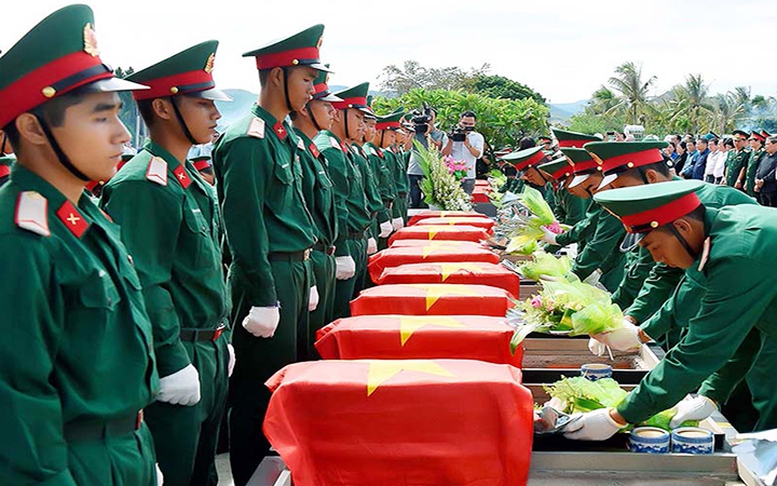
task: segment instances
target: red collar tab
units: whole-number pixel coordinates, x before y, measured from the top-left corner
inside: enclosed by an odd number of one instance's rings
[[[628,233],[645,233],[672,222],[688,214],[701,205],[701,202],[696,194],[692,192],[684,196],[665,205],[661,206],[636,214],[620,217],[621,222],[623,223]]]
[[[320,155],[320,153],[316,146],[313,142],[311,142],[308,148],[309,150],[315,158],[318,158]]]
[[[72,205],[70,201],[66,201],[57,211],[56,214],[61,221],[73,235],[80,239],[84,233],[89,227],[90,225],[79,211]]]
[[[113,73],[102,62],[98,56],[93,56],[84,51],[77,51],[57,59],[23,76],[0,91],[0,127],[5,126],[22,113],[29,111],[56,96],[61,95],[79,87],[98,80],[113,78]]]
[[[332,102],[333,107],[339,110],[347,109],[352,108],[364,108],[368,107],[368,105],[366,97],[354,97],[350,98],[346,98],[341,102]]]
[[[257,69],[262,70],[278,67],[283,67],[312,64],[319,62],[319,49],[316,47],[306,47],[282,52],[263,55],[255,57]]]
[[[176,179],[184,189],[188,188],[192,181],[184,169],[183,165],[180,165],[173,170]]]
[[[194,168],[199,171],[201,171],[208,168],[212,166],[210,160],[206,159],[193,163]]]
[[[608,176],[610,172],[623,167],[630,169],[647,165],[663,161],[663,157],[659,149],[654,148],[645,151],[615,156],[607,159],[603,161],[602,168],[604,174]]]
[[[147,90],[133,91],[133,95],[136,100],[143,100],[204,91],[216,87],[211,74],[199,68],[198,70],[173,75],[165,77],[141,82],[152,89]]]
[[[10,167],[4,165],[0,165],[0,177],[5,177],[9,175],[10,173]]]
[[[382,148],[378,148],[377,151],[378,154],[380,158],[385,158],[384,150]]]
[[[341,141],[340,143],[341,149],[344,151],[342,152],[347,152],[349,151],[349,147],[345,141]]]
[[[273,130],[280,140],[285,140],[288,134],[286,129],[284,126],[282,121],[280,121],[273,125]]]

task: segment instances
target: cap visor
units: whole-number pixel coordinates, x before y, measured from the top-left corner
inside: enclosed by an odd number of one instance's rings
[[[308,66],[318,70],[321,71],[329,73],[334,73],[334,71],[332,70],[324,64],[320,63],[315,63],[308,65]]]
[[[151,89],[147,86],[114,77],[95,81],[86,85],[80,89],[84,92],[94,92],[92,93],[107,92],[136,91]]]
[[[619,250],[623,253],[627,253],[631,251],[638,246],[641,241],[648,233],[626,233],[626,235],[621,243]]]
[[[216,88],[211,89],[192,93],[186,93],[187,96],[189,96],[208,100],[217,101],[233,101],[232,97],[231,97],[221,90]]]
[[[312,100],[313,101],[337,102],[341,102],[345,101],[341,98],[333,94],[330,93],[326,95],[318,98],[314,96]]]
[[[589,178],[590,174],[585,174],[587,175],[576,175],[572,180],[568,186],[568,188],[572,188],[577,186]]]
[[[606,176],[602,179],[602,180],[597,190],[601,190],[612,183],[614,181],[618,178],[618,174],[611,174]]]

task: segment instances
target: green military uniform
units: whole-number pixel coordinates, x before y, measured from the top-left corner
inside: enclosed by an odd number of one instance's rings
[[[101,205],[122,228],[122,239],[134,256],[153,329],[158,372],[162,379],[192,364],[199,374],[201,400],[194,406],[182,406],[158,401],[147,409],[146,418],[154,438],[159,464],[167,485],[216,484],[218,480],[215,463],[218,434],[227,396],[228,364],[228,297],[223,275],[221,245],[221,220],[214,188],[204,181],[190,161],[181,161],[152,139],[147,142],[143,150],[123,166],[122,170],[103,187]],[[127,79],[150,86],[151,90],[133,94],[137,100],[152,100],[177,90],[176,96],[194,96],[204,99],[225,101],[231,99],[216,88],[210,71],[219,42],[209,41],[197,45],[132,75]],[[200,76],[196,87],[190,88],[193,76]],[[182,117],[179,121],[186,134],[189,129]]]
[[[278,119],[255,103],[247,117],[232,124],[217,142],[212,156],[228,245],[232,258],[228,279],[233,301],[233,340],[236,356],[236,366],[231,380],[230,457],[235,484],[245,485],[270,447],[262,433],[262,424],[270,393],[263,383],[281,368],[294,362],[309,349],[308,307],[310,286],[314,285],[309,260],[311,249],[316,242],[316,229],[302,193],[302,170],[299,151],[305,148],[285,121]],[[319,64],[317,47],[323,31],[323,25],[317,25],[291,37],[243,55],[255,57],[259,69],[307,65],[323,71],[327,68]],[[280,321],[272,338],[257,338],[240,324],[252,307],[267,308],[279,305]],[[300,59],[300,49],[305,49],[305,57]]]
[[[556,203],[554,213],[559,222],[566,225],[573,226],[584,219],[591,202],[590,200],[574,196],[567,191],[561,184],[557,184],[553,189],[554,197]]]
[[[392,169],[396,186],[397,199],[395,201],[394,218],[402,218],[405,224],[407,224],[409,203],[408,196],[410,188],[407,170],[409,161],[410,153],[395,146],[393,147],[394,163]]]
[[[755,191],[755,179],[758,167],[767,154],[765,149],[762,148],[756,151],[751,151],[747,154],[744,150],[740,151],[745,153],[746,163],[745,180],[746,186],[745,190],[749,196],[755,197],[759,194]]]
[[[555,204],[554,213],[558,222],[573,227],[558,237],[565,246],[576,242],[580,251],[585,247],[586,229],[593,228],[588,217],[588,210],[591,205],[591,200],[574,196],[565,189],[566,180],[573,174],[573,169],[566,156],[556,160],[539,165],[538,168],[553,179],[553,192]],[[555,250],[560,247],[554,246],[548,250]]]
[[[717,398],[733,390],[736,373],[725,373],[717,379],[712,375],[731,363],[739,370],[747,369],[746,380],[752,394],[752,404],[759,413],[755,431],[777,427],[777,396],[773,392],[771,380],[777,361],[777,338],[775,316],[777,312],[777,278],[771,270],[770,263],[777,248],[777,226],[770,208],[731,206],[720,209],[706,208],[704,214],[705,248],[686,271],[686,277],[695,280],[705,290],[697,313],[688,323],[688,333],[617,407],[619,413],[630,423],[637,423],[660,411],[672,406],[707,379],[702,388],[704,395]],[[689,212],[702,203],[693,192],[699,188],[700,182],[674,181],[665,183],[603,192],[595,197],[598,202],[625,219],[630,231],[648,231],[661,225],[659,221],[670,207],[682,207]],[[749,358],[749,367],[744,362],[742,351],[758,348]]]
[[[119,230],[84,191],[75,202],[67,199],[52,183],[26,168],[27,159],[23,157],[11,168],[10,179],[0,190],[0,252],[5,282],[0,288],[0,325],[4,338],[0,344],[0,389],[2,444],[0,448],[0,476],[4,485],[32,484],[66,486],[149,486],[156,485],[153,442],[139,412],[152,401],[159,384],[154,361],[151,326],[132,259],[119,239]],[[23,113],[39,108],[49,99],[80,87],[83,93],[126,91],[142,87],[115,78],[97,54],[92,10],[84,5],[71,5],[48,16],[0,58],[0,126],[6,126]],[[79,161],[56,156],[60,164],[85,184],[88,178],[78,170]]]
[[[750,152],[743,148],[740,150],[730,150],[727,154],[727,158],[725,163],[726,175],[726,186],[734,187],[740,176],[742,169],[746,167],[745,175],[745,179],[750,181],[748,192],[752,197],[753,193],[755,172],[754,168],[752,172],[752,180],[747,177],[751,175],[748,163]],[[749,134],[740,130],[736,130],[734,134],[746,139],[748,138]],[[742,188],[744,190],[744,180]]]
[[[400,125],[399,121],[403,114],[402,112],[398,111],[385,116],[379,116],[375,128],[381,135],[380,147],[370,143],[364,145],[371,149],[370,157],[370,161],[373,165],[373,171],[377,176],[378,186],[388,219],[400,218],[398,210],[395,216],[395,203],[398,197],[396,183],[394,177],[393,166],[396,162],[392,152],[388,149],[381,147],[385,144],[385,135],[386,131],[395,131],[399,129]],[[388,245],[388,237],[378,239],[378,249],[385,249]]]

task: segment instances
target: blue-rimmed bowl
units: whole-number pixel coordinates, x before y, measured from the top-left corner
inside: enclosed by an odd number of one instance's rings
[[[613,370],[611,366],[606,364],[600,363],[592,363],[590,364],[583,364],[581,367],[581,376],[582,376],[591,381],[596,381],[600,379],[612,377]]]
[[[705,429],[694,427],[682,427],[673,430],[671,435],[672,443],[672,452],[676,453],[701,454],[712,454],[714,450],[714,437],[712,432]]]
[[[670,434],[666,431],[662,429],[654,427],[639,427],[634,429],[630,432],[629,445],[631,451],[639,453],[664,454],[669,452],[670,444]]]

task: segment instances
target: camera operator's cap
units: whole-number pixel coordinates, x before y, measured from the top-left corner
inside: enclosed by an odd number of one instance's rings
[[[114,77],[112,69],[101,60],[94,28],[93,11],[87,5],[70,5],[54,12],[34,27],[0,58],[0,127],[5,126],[23,113],[30,111],[49,100],[79,88],[88,92],[110,92],[140,90],[147,87]]]
[[[280,40],[274,41],[267,45],[258,49],[244,53],[242,57],[255,57],[257,69],[262,70],[280,67],[307,66],[323,71],[331,72],[327,66],[321,63],[319,52],[322,42],[324,25],[317,24],[290,37]]]
[[[369,83],[366,82],[339,92],[334,94],[343,100],[338,102],[333,102],[333,105],[336,109],[341,110],[352,108],[357,109],[367,114],[373,114],[367,102],[367,98],[369,90]]]
[[[212,168],[212,164],[211,157],[206,155],[202,155],[190,159],[195,169],[199,171],[208,170],[206,169]]]
[[[599,189],[606,187],[618,178],[620,174],[632,169],[664,161],[662,150],[668,146],[668,142],[658,141],[643,141],[639,142],[589,142],[583,148],[594,156],[600,162],[602,172],[604,176],[600,184]]]
[[[180,95],[185,95],[215,101],[232,101],[232,98],[222,91],[216,88],[212,73],[214,67],[216,51],[219,43],[215,39],[198,44],[125,78],[126,80],[141,83],[150,87],[151,89],[132,93],[135,99],[140,100],[152,99]]]
[[[750,134],[749,133],[742,130],[734,130],[732,133],[732,135],[741,137],[745,139],[749,138]]]
[[[401,112],[395,112],[385,116],[381,116],[377,117],[376,130],[390,130],[395,131],[401,128],[400,120],[404,114]]]
[[[511,164],[515,167],[517,171],[521,171],[547,161],[547,157],[540,147],[534,147],[510,153],[501,157],[502,160]]]
[[[555,128],[550,128],[558,142],[559,148],[570,147],[577,148],[581,148],[585,143],[597,141],[602,141],[601,137],[597,137],[580,133],[567,131]]]
[[[670,223],[690,213],[700,206],[701,202],[695,192],[704,184],[700,181],[690,180],[678,180],[654,184],[649,184],[616,189],[600,192],[594,195],[594,200],[619,219],[628,233],[648,233],[653,230]]]
[[[755,131],[750,135],[750,139],[751,138],[761,142],[762,143],[765,141],[766,137],[761,133]]]
[[[575,176],[568,186],[570,188],[577,186],[588,178],[592,174],[601,170],[601,166],[593,156],[592,154],[581,148],[565,147],[560,149],[567,158],[569,163],[572,167],[574,176]]]
[[[551,161],[540,165],[537,168],[551,175],[554,180],[560,181],[572,175],[573,169],[566,156],[562,156]]]
[[[313,100],[329,102],[338,102],[343,100],[336,96],[329,91],[328,81],[330,72],[319,70],[318,76],[314,81],[314,93],[312,97]],[[325,68],[329,68],[329,64],[325,64]]]

